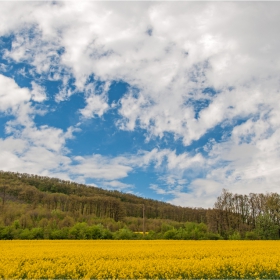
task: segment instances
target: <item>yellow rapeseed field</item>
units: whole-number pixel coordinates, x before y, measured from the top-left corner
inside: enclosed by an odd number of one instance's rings
[[[207,279],[228,278],[233,279],[248,278],[253,279],[260,278],[273,279],[280,278],[280,241],[166,241],[160,240],[154,241],[110,241],[106,240],[100,241],[17,241],[0,241],[0,279],[55,279],[165,279]]]

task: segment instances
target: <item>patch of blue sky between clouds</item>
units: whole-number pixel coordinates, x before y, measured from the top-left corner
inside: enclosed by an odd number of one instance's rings
[[[111,105],[113,104],[117,104],[122,97],[126,94],[129,88],[129,84],[126,83],[122,81],[113,81],[111,85],[110,84],[110,89],[108,93],[108,104]]]
[[[211,88],[207,87],[201,91],[201,95],[196,92],[190,92],[190,96],[194,96],[192,97],[188,97],[188,98],[184,104],[184,105],[188,107],[192,107],[194,111],[195,115],[194,117],[195,119],[199,119],[200,112],[204,109],[207,108],[212,101],[213,97],[220,93],[218,92],[213,88]]]
[[[12,47],[12,44],[14,37],[13,35],[8,35],[10,36],[1,36],[0,39],[1,52],[1,56],[2,56],[5,50],[11,51]]]
[[[80,119],[80,115],[77,109],[85,107],[84,97],[79,93],[73,95],[69,97],[67,101],[55,102],[54,100],[54,96],[49,96],[48,100],[42,105],[42,109],[46,109],[46,113],[42,115],[36,115],[34,119],[37,126],[46,125],[52,126],[60,128],[65,132],[69,126],[75,126],[79,123]],[[48,87],[48,92],[50,91]]]
[[[141,147],[143,142],[145,138],[141,132],[136,132],[117,130],[114,122],[115,118],[114,113],[110,112],[105,114],[102,118],[94,118],[85,120],[79,125],[80,130],[77,137],[69,141],[68,148],[74,153],[79,155],[96,153],[107,154],[113,156],[129,152],[134,153]]]
[[[10,116],[5,115],[7,114],[2,114],[1,112],[0,117],[0,138],[2,138],[6,137],[6,133],[5,128],[7,122],[13,120],[14,118]]]

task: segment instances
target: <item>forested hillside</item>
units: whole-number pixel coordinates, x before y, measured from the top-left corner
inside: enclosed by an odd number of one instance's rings
[[[162,219],[170,219],[179,222],[193,221],[194,222],[206,222],[206,210],[201,208],[196,209],[185,207],[179,207],[166,203],[150,199],[146,199],[130,194],[106,190],[99,188],[53,178],[39,176],[35,175],[6,172],[0,172],[0,193],[2,197],[2,204],[5,204],[5,201],[10,200],[31,204],[35,208],[39,205],[49,210],[59,210],[72,213],[76,215],[89,215],[100,218],[112,218],[116,221],[121,221],[125,217],[142,217],[143,203],[145,206],[145,215],[147,219],[153,218]]]
[[[116,191],[112,191],[58,179],[33,175],[0,171],[0,239],[10,239],[17,238],[22,239],[45,238],[58,239],[69,238],[73,239],[96,238],[139,238],[198,239],[279,239],[280,209],[280,197],[277,193],[243,195],[233,194],[224,190],[212,209],[181,207],[158,201]],[[145,218],[143,221],[143,208]]]

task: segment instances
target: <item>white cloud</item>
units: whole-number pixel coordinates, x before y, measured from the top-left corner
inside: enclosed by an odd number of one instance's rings
[[[91,118],[95,115],[96,115],[100,117],[107,111],[109,107],[104,96],[98,95],[92,95],[86,99],[87,103],[86,107],[85,108],[80,110],[80,114],[81,113],[83,117],[88,118],[86,119]]]
[[[86,101],[87,104],[86,107],[80,110],[81,115],[85,118],[92,118],[96,115],[100,117],[109,109],[109,105],[107,104],[108,100],[107,93],[109,89],[110,85],[110,83],[106,82],[101,88],[101,93],[96,92],[96,86],[95,84],[91,84],[87,85],[85,89]]]
[[[46,100],[47,98],[45,91],[45,89],[41,86],[37,84],[33,81],[31,83],[32,87],[31,96],[32,94],[32,99],[37,102],[42,102]]]
[[[150,186],[150,190],[151,189],[157,193],[158,194],[162,195],[166,195],[168,193],[165,189],[161,188],[157,185],[155,184],[151,184]]]
[[[196,155],[192,156],[188,155],[187,153],[183,153],[178,155],[177,156],[173,150],[168,156],[168,168],[171,169],[175,169],[188,170],[186,169],[197,167],[195,168],[202,166],[204,163],[204,159],[202,155],[198,153]]]
[[[18,111],[20,107],[26,105],[29,101],[31,97],[31,95],[30,91],[26,88],[20,88],[15,82],[12,78],[7,77],[3,75],[0,75],[0,111],[1,111],[8,114],[17,114]]]
[[[190,207],[203,208],[212,208],[216,199],[220,194],[223,187],[221,184],[215,181],[202,179],[195,179],[189,187],[189,192],[183,192],[177,191],[173,192],[174,198],[167,202],[177,205]]]
[[[0,157],[1,161],[0,166],[0,170],[6,170],[47,175],[55,174],[60,171],[66,171],[65,167],[72,161],[65,155],[68,151],[65,146],[66,140],[72,138],[76,128],[71,127],[65,132],[61,129],[50,127],[46,125],[37,127],[33,119],[37,112],[31,102],[31,99],[38,102],[43,102],[46,98],[44,89],[32,81],[32,90],[25,88],[20,88],[13,79],[0,75],[0,110],[6,114],[14,116],[12,120],[6,122],[5,126],[6,138],[0,140]],[[64,178],[69,177],[64,174]]]
[[[118,158],[110,159],[97,154],[95,154],[90,157],[84,157],[78,156],[73,159],[79,164],[72,165],[71,173],[79,175],[83,175],[84,177],[89,178],[113,180],[122,178],[127,177],[128,172],[132,171],[131,167],[121,163]]]
[[[0,170],[19,172],[44,175],[47,176],[51,176],[55,174],[60,170],[65,170],[62,166],[69,164],[69,158],[58,153],[49,150],[44,147],[36,146],[31,144],[25,139],[18,139],[10,137],[4,140],[0,139]]]
[[[126,191],[129,189],[134,188],[134,186],[130,184],[126,184],[116,180],[114,180],[109,182],[105,182],[103,183],[103,187],[104,187],[117,190],[121,191],[125,190]]]

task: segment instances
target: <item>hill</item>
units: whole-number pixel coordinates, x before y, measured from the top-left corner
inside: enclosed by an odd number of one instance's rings
[[[179,207],[171,204],[155,200],[142,198],[131,194],[114,191],[106,190],[99,188],[62,180],[55,178],[44,177],[36,175],[0,171],[0,192],[2,199],[2,205],[7,200],[11,200],[31,204],[35,207],[40,204],[50,210],[57,210],[74,212],[83,215],[92,215],[95,217],[108,218],[112,218],[116,221],[120,221],[125,217],[142,217],[142,213],[143,205],[145,205],[145,214],[146,218],[169,219],[180,222],[192,221],[197,222],[206,222],[206,209],[200,208]]]
[[[11,239],[16,238],[25,239],[40,238],[65,239],[69,238],[73,239],[112,238],[143,238],[143,235],[135,234],[144,231],[149,232],[144,238],[189,239],[280,239],[280,195],[276,193],[240,195],[231,193],[224,189],[218,198],[213,209],[182,207],[159,201],[140,197],[131,194],[108,190],[69,181],[35,175],[0,171],[0,239]]]
[[[144,230],[159,230],[164,223],[169,226],[178,226],[188,221],[197,223],[206,222],[206,214],[207,210],[202,208],[192,208],[175,206],[168,203],[140,197],[130,194],[117,191],[112,191],[63,180],[35,175],[0,171],[0,190],[1,204],[0,225],[8,226],[18,220],[21,226],[30,228],[40,226],[44,223],[47,224],[51,221],[56,224],[64,224],[69,226],[78,222],[85,222],[89,224],[94,224],[101,223],[111,230],[116,230],[127,225],[131,230],[139,232],[143,230],[143,204],[145,208],[145,226]]]

